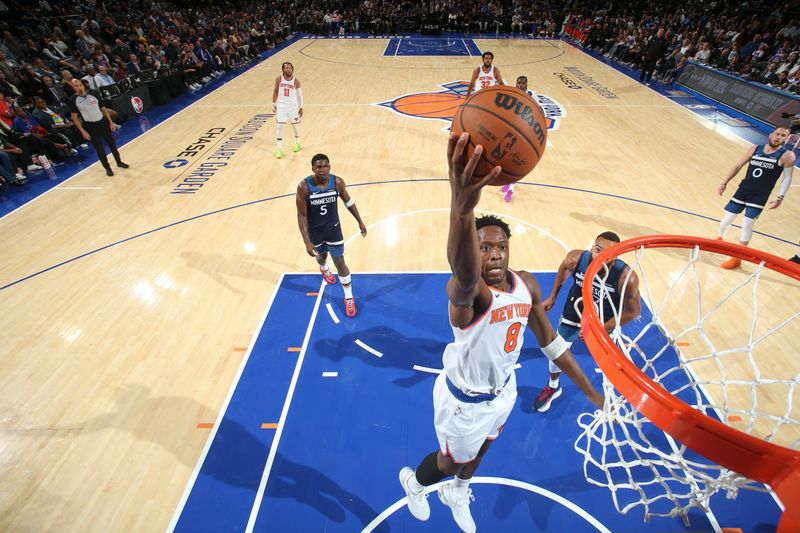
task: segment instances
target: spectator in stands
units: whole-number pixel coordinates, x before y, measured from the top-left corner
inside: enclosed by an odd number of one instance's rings
[[[0,120],[4,123],[7,128],[10,128],[13,122],[15,115],[13,108],[13,102],[11,105],[6,99],[4,93],[0,92]]]
[[[98,88],[95,82],[95,78],[96,72],[93,66],[87,65],[84,69],[85,75],[81,77],[81,80],[86,82],[88,85],[90,90],[94,91]]]
[[[68,97],[75,93],[71,83],[74,77],[72,73],[68,70],[61,70],[61,77],[62,81],[61,84],[61,88],[64,94]]]
[[[22,169],[16,166],[15,161],[9,153],[4,149],[5,147],[0,140],[0,190],[9,185],[24,185],[27,176],[22,171]]]
[[[761,76],[759,82],[770,85],[776,81],[777,81],[778,77],[777,70],[779,64],[775,61],[770,61],[766,69]]]
[[[94,47],[98,43],[91,35],[87,35],[83,30],[76,30],[75,34],[76,38],[75,47],[80,53],[83,57],[88,59],[90,57]]]
[[[786,61],[785,61],[778,67],[776,72],[779,74],[785,72],[787,73],[787,76],[800,69],[800,64],[797,59],[800,58],[800,53],[796,50],[790,53]]]
[[[41,57],[35,57],[33,61],[34,70],[40,78],[48,77],[53,78],[57,76],[52,70],[48,68],[44,61]]]
[[[32,65],[26,64],[23,68],[19,70],[17,75],[19,82],[19,89],[26,97],[38,96],[42,96],[46,89],[42,81],[35,71]]]
[[[710,43],[707,41],[702,41],[699,50],[697,51],[692,59],[700,63],[705,64],[709,62],[711,55]]]
[[[66,107],[68,96],[64,93],[63,88],[59,85],[54,85],[53,78],[46,76],[42,78],[45,89],[43,96],[45,100],[50,107],[63,114]]]
[[[46,148],[46,154],[50,159],[57,160],[64,159],[78,152],[71,149],[67,140],[56,134],[46,131],[36,120],[27,113],[23,107],[19,106],[14,108],[16,116],[12,124],[12,129],[27,138],[32,138],[40,141]]]
[[[98,68],[98,73],[94,77],[94,84],[96,88],[98,88],[115,84],[114,79],[109,75],[106,67],[101,64]]]
[[[22,93],[16,85],[7,79],[4,71],[0,70],[0,91],[15,98],[16,98],[22,95]]]
[[[68,140],[70,145],[85,148],[87,145],[80,132],[75,125],[60,114],[49,108],[45,100],[41,97],[34,97],[34,109],[31,114],[36,121],[46,130],[50,133],[57,133],[63,135]]]
[[[135,77],[139,75],[141,71],[141,67],[138,55],[134,53],[129,53],[129,60],[126,66],[127,71],[129,76]]]

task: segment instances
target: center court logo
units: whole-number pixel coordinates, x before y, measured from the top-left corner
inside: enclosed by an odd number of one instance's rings
[[[376,105],[389,109],[398,114],[414,118],[441,120],[449,123],[443,131],[449,131],[451,122],[458,107],[464,102],[469,85],[468,81],[456,81],[440,85],[444,90],[433,92],[424,92],[407,94],[385,102],[381,102]],[[546,95],[535,94],[534,97],[543,109],[547,122],[547,130],[558,130],[560,120],[566,116],[566,111],[562,105]]]

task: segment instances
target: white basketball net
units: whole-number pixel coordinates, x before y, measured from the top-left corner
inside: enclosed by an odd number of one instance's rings
[[[644,374],[694,408],[737,429],[763,439],[795,449],[800,445],[800,364],[795,346],[800,335],[799,286],[795,280],[759,265],[743,262],[744,268],[726,272],[718,267],[725,257],[696,249],[636,249],[633,262],[625,260],[637,274],[643,303],[642,316],[610,334],[616,345]],[[663,433],[625,400],[604,376],[603,387],[606,398],[603,410],[579,415],[578,423],[582,430],[574,448],[584,456],[584,473],[588,482],[609,488],[616,508],[621,514],[642,505],[646,522],[653,516],[680,517],[688,524],[687,513],[695,506],[707,512],[710,497],[721,489],[732,499],[740,488],[765,492],[765,487],[705,459]],[[603,268],[595,279],[608,276]],[[618,320],[622,309],[614,309],[614,315]],[[600,322],[608,320],[600,309]],[[630,276],[623,278],[626,290]]]

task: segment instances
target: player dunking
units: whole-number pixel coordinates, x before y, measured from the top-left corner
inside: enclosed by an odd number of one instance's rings
[[[561,288],[571,273],[574,282],[563,308],[556,333],[570,345],[579,338],[581,314],[583,309],[582,292],[586,270],[591,262],[604,250],[620,242],[619,235],[609,231],[598,235],[590,251],[584,250],[571,250],[559,266],[551,294],[543,301],[543,307],[547,312],[551,309]],[[621,259],[613,259],[599,272],[607,297],[603,299],[602,317],[605,329],[610,332],[617,326],[614,310],[619,312],[621,326],[640,315],[641,309],[638,277]],[[562,394],[559,379],[561,371],[557,364],[557,357],[548,361],[550,376],[549,382],[539,394],[533,404],[534,411],[545,412],[550,408],[552,402]],[[593,294],[595,305],[599,304],[600,297],[599,280],[593,283]]]
[[[784,146],[790,132],[788,126],[778,126],[770,133],[767,145],[751,147],[744,156],[732,169],[718,188],[719,196],[723,194],[729,181],[733,179],[744,165],[748,164],[746,174],[733,196],[725,208],[726,213],[721,222],[718,239],[722,240],[728,227],[740,212],[745,211],[741,227],[740,244],[747,247],[751,239],[755,220],[761,213],[766,205],[772,191],[782,173],[783,177],[779,193],[769,207],[774,209],[780,206],[791,185],[795,156],[789,147]],[[721,264],[722,269],[735,269],[741,265],[741,259],[732,257]]]
[[[536,97],[534,91],[528,89],[528,81],[526,76],[519,76],[516,81],[516,87],[524,91],[536,101]],[[504,199],[506,202],[510,202],[514,193],[515,183],[505,185],[501,188],[501,192],[505,194]]]
[[[483,88],[504,84],[499,68],[493,66],[493,53],[487,51],[482,56],[483,64],[474,70],[469,85],[467,92],[467,96]]]
[[[344,241],[338,213],[338,198],[341,197],[347,208],[359,224],[362,237],[367,235],[367,229],[361,218],[354,201],[346,190],[345,182],[340,178],[331,174],[329,158],[323,154],[316,154],[312,159],[312,167],[313,175],[305,178],[298,185],[296,196],[296,204],[299,228],[308,254],[316,259],[325,280],[329,284],[335,284],[336,280],[327,264],[328,251],[332,255],[344,292],[345,313],[349,317],[355,317],[356,308],[352,292],[351,275],[344,258]]]
[[[603,396],[596,391],[551,326],[542,307],[540,287],[529,272],[516,272],[508,268],[510,227],[494,215],[475,219],[474,212],[483,188],[500,173],[498,166],[485,176],[473,179],[473,173],[484,148],[477,146],[472,157],[467,160],[465,152],[469,136],[466,132],[459,137],[451,133],[448,146],[449,179],[451,188],[450,224],[448,236],[447,253],[452,275],[446,286],[450,321],[455,339],[445,349],[443,356],[444,371],[437,377],[433,392],[435,429],[440,449],[427,455],[415,471],[408,467],[401,469],[399,476],[411,514],[422,521],[429,518],[430,510],[424,488],[450,476],[456,476],[437,490],[441,501],[451,509],[455,521],[463,531],[474,532],[476,528],[469,509],[471,498],[470,481],[492,441],[498,437],[514,405],[517,394],[514,368],[521,350],[526,326],[533,332],[544,352],[552,357],[564,353],[558,363],[597,406],[603,405]]]
[[[272,110],[276,113],[277,127],[277,147],[276,156],[279,160],[283,155],[282,145],[284,124],[290,122],[294,131],[295,140],[293,149],[294,153],[300,151],[300,131],[299,127],[300,119],[303,115],[303,96],[300,81],[294,77],[293,64],[285,61],[282,65],[282,74],[276,78],[275,83],[272,102]]]

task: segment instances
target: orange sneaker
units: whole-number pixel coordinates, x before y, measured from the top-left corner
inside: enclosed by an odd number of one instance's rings
[[[720,265],[722,269],[735,269],[741,266],[741,259],[737,258],[731,257]]]
[[[357,313],[356,308],[354,301],[354,298],[345,298],[344,303],[345,301],[345,308],[346,316],[351,318],[356,316]]]
[[[336,279],[331,270],[326,273],[320,266],[320,271],[322,274],[326,282],[330,285],[336,284]]]

